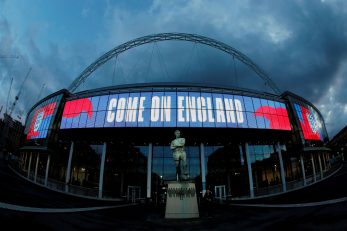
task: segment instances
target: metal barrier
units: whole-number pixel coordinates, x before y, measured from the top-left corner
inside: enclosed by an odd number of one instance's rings
[[[323,176],[322,178],[320,172],[316,172],[316,180],[314,180],[314,176],[312,175],[307,175],[306,178],[306,186],[316,183],[330,176],[343,166],[343,162],[336,162],[336,163],[331,165],[331,166],[328,170],[324,170],[323,172]],[[269,187],[259,188],[254,191],[255,195],[256,196],[253,198],[257,198],[273,196],[279,194],[284,193],[286,192],[282,192],[282,186],[281,184]],[[288,182],[286,184],[287,192],[291,191],[305,187],[304,185],[304,181],[305,180],[301,179],[299,180]],[[242,196],[237,197],[231,198],[233,197],[227,197],[226,200],[244,200],[251,199],[249,195],[244,195]]]
[[[51,179],[48,179],[46,187],[56,191],[66,192],[77,195],[82,196],[93,198],[98,198],[98,188],[88,188],[80,186],[70,184],[66,184],[63,182]],[[13,170],[14,170],[25,178],[33,182],[44,186],[45,182],[45,178],[43,176],[39,175],[36,176],[36,182],[34,182],[34,172],[32,169],[29,174],[19,166],[18,162],[12,161],[14,160],[9,160],[9,164]],[[310,185],[324,179],[332,174],[341,167],[343,163],[339,162],[334,162],[328,170],[323,170],[323,179],[321,176],[320,171],[316,173],[316,182],[313,175],[308,175],[306,178],[306,186]],[[282,193],[282,185],[278,184],[270,187],[259,188],[255,190],[255,198],[267,196],[271,196]],[[299,188],[304,187],[304,180],[297,180],[295,181],[287,182],[286,186],[288,192]],[[140,198],[141,193],[135,191],[131,188],[131,194],[128,187],[128,193],[125,199],[132,202]],[[235,198],[225,195],[219,199],[224,201],[228,200],[232,200],[249,199],[249,195],[245,195]],[[114,199],[109,196],[108,195],[108,199]],[[115,200],[119,200],[119,198],[114,198]],[[130,187],[137,187],[135,186],[128,186]],[[134,191],[136,195],[134,197]]]

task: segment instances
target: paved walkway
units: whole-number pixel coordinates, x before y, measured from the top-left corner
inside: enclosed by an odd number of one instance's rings
[[[170,220],[164,219],[164,206],[151,206],[143,204],[123,206],[107,201],[100,201],[80,198],[52,191],[33,184],[21,178],[15,174],[0,160],[0,205],[16,204],[19,211],[0,207],[0,229],[7,227],[16,230],[22,229],[45,230],[62,230],[66,231],[85,230],[187,230],[291,230],[346,230],[347,224],[347,201],[332,204],[308,207],[280,208],[239,206],[214,204],[201,206],[199,219]],[[253,203],[264,203],[276,205],[283,203],[313,202],[347,196],[346,181],[347,168],[346,164],[340,171],[330,178],[307,188],[271,198],[252,200]],[[111,206],[107,209],[91,210],[87,207],[95,207],[99,208],[103,206]],[[36,207],[37,211],[30,212],[30,208],[26,211],[27,207]],[[247,203],[252,202],[248,199]]]

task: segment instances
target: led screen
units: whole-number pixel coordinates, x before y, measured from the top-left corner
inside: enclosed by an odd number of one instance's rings
[[[295,103],[294,106],[299,119],[301,128],[305,139],[308,140],[321,140],[323,141],[327,136],[322,118],[319,115],[317,111],[310,106],[306,105],[305,106],[301,105]]]
[[[25,130],[26,138],[27,140],[41,138],[46,138],[48,132],[51,127],[56,110],[56,107],[60,100],[62,96],[60,95],[61,96],[57,96],[45,101],[39,105],[33,110],[31,112],[28,117]]]
[[[61,124],[61,129],[80,128],[115,127],[204,127],[237,128],[254,128],[287,130],[291,130],[288,114],[285,105],[281,102],[258,98],[227,94],[223,94],[203,92],[139,92],[135,93],[126,93],[97,96],[72,100],[66,102],[63,113]]]

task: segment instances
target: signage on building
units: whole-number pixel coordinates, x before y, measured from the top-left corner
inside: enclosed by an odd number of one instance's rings
[[[317,111],[310,106],[306,105],[305,106],[294,103],[294,107],[298,116],[301,128],[305,139],[308,140],[321,140],[323,141],[327,136],[325,131],[324,124],[322,119],[319,115]]]
[[[44,138],[48,135],[47,134],[53,114],[54,111],[56,106],[56,102],[53,102],[41,107],[40,107],[34,111],[29,126],[27,134],[27,140],[31,139],[40,138]]]
[[[178,187],[174,188],[169,188],[167,191],[168,198],[169,197],[179,197],[182,201],[184,197],[195,197],[196,195],[195,188],[193,187],[188,187],[190,188],[184,187]]]
[[[46,138],[47,134],[53,123],[54,118],[57,110],[57,106],[60,102],[62,98],[61,94],[50,98],[44,101],[34,108],[29,114],[26,123],[25,131],[24,132],[26,135],[26,139],[29,140],[33,139]]]
[[[61,129],[80,128],[107,127],[228,127],[291,130],[288,114],[285,105],[281,102],[258,98],[227,94],[196,92],[140,92],[136,93],[126,93],[97,96],[86,98],[77,99],[66,102],[61,123]]]

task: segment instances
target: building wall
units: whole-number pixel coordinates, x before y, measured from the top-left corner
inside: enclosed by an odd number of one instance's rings
[[[332,167],[330,163],[331,156],[328,151],[305,152],[304,148],[314,143],[315,147],[323,146],[324,138],[311,142],[310,137],[304,137],[303,129],[295,105],[307,105],[307,102],[299,103],[300,99],[286,96],[282,99],[278,96],[229,89],[197,88],[192,89],[172,87],[152,88],[135,87],[130,89],[117,88],[71,95],[65,94],[59,101],[54,113],[56,117],[50,125],[51,133],[46,137],[32,139],[39,141],[44,140],[45,150],[40,152],[27,150],[22,151],[20,169],[31,179],[47,178],[55,182],[63,191],[103,198],[128,198],[130,190],[135,190],[137,197],[149,197],[158,203],[165,201],[165,189],[168,181],[176,180],[176,171],[170,146],[174,130],[178,128],[186,139],[187,162],[189,179],[195,181],[197,190],[202,194],[208,188],[214,191],[215,196],[223,198],[248,198],[283,192],[315,182],[324,176]],[[30,116],[27,125],[36,123]],[[201,102],[203,95],[206,102],[203,109]],[[212,106],[206,106],[209,96]],[[40,102],[51,102],[48,97]],[[197,106],[196,99],[200,99],[200,107]],[[38,168],[36,172],[36,160],[38,160]],[[304,140],[299,143],[297,137]],[[148,97],[149,101],[140,97]],[[48,169],[43,167],[49,163]],[[124,102],[120,103],[122,97]]]

